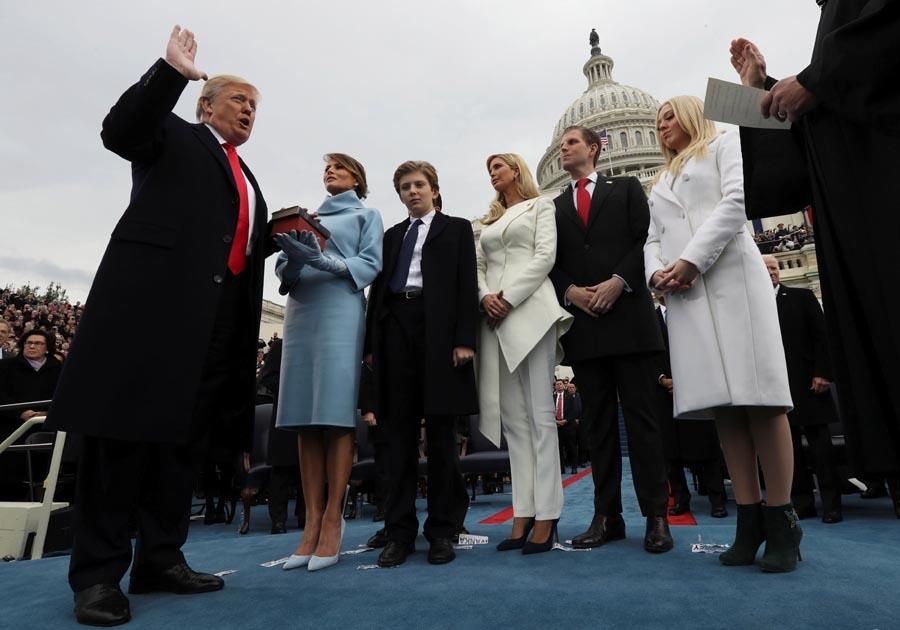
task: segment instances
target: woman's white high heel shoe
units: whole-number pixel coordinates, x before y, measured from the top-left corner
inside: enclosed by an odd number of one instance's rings
[[[283,570],[290,570],[302,567],[308,565],[310,561],[311,555],[298,555],[292,554],[284,564],[283,566]]]
[[[312,555],[308,562],[308,571],[314,571],[324,569],[337,563],[340,555],[340,546],[341,548],[346,522],[342,517],[341,522],[341,536],[337,554],[330,556],[322,556]]]

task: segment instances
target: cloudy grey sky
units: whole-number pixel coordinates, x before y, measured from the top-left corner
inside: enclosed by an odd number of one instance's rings
[[[731,39],[742,34],[756,42],[767,57],[770,74],[777,77],[797,73],[809,60],[819,10],[813,0],[566,0],[363,1],[322,2],[275,0],[253,3],[218,0],[121,2],[52,0],[39,2],[3,2],[0,6],[0,31],[6,91],[0,107],[4,128],[0,134],[0,285],[61,281],[73,299],[84,299],[110,233],[124,208],[130,189],[129,164],[103,149],[99,138],[100,122],[117,97],[162,54],[173,23],[194,29],[199,42],[197,63],[206,73],[238,73],[255,83],[263,95],[252,139],[240,151],[259,180],[270,210],[298,203],[314,209],[324,197],[321,155],[332,150],[351,153],[367,167],[371,192],[368,204],[381,210],[387,227],[405,215],[391,185],[392,170],[405,159],[427,159],[438,167],[446,213],[470,218],[483,214],[493,193],[484,169],[484,157],[495,152],[519,152],[535,170],[561,113],[588,85],[580,70],[589,55],[588,32],[596,27],[602,49],[615,60],[614,80],[650,91],[659,101],[674,94],[704,94],[707,76],[735,80],[726,53]],[[185,91],[175,113],[191,120],[200,85],[192,82]],[[282,303],[269,259],[266,297]]]

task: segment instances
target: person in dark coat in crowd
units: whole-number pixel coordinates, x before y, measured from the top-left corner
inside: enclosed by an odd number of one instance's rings
[[[830,352],[850,463],[857,476],[878,475],[887,477],[895,505],[900,506],[900,388],[895,386],[900,379],[900,313],[895,305],[894,277],[897,266],[895,249],[873,245],[872,227],[876,225],[879,235],[900,235],[900,216],[892,204],[900,195],[900,115],[900,90],[895,86],[900,67],[897,43],[900,30],[900,3],[893,0],[820,0],[821,14],[810,64],[796,74],[777,81],[767,75],[765,58],[753,43],[740,37],[730,44],[731,61],[745,85],[770,90],[761,103],[763,114],[793,121],[792,133],[741,128],[748,210],[790,213],[812,204],[815,240]],[[795,151],[783,150],[772,134],[789,144],[793,138]],[[841,185],[837,182],[866,182],[863,186]],[[786,182],[783,173],[799,173]]]
[[[780,272],[777,258],[767,255],[763,257],[775,290],[790,387],[794,408],[788,413],[794,447],[794,475],[792,499],[800,519],[816,516],[813,481],[807,456],[802,446],[801,437],[806,436],[819,487],[819,492],[823,508],[823,522],[831,524],[842,521],[841,480],[837,470],[837,456],[831,441],[830,425],[838,422],[830,390],[832,369],[828,351],[824,317],[821,307],[813,292],[807,289],[787,287],[780,283]]]
[[[576,422],[581,416],[580,400],[569,394],[566,383],[558,379],[555,383],[554,402],[556,410],[556,420],[559,444],[561,473],[566,473],[565,467],[568,463],[571,474],[577,473],[578,455],[576,435]]]
[[[8,404],[33,401],[43,401],[52,399],[63,366],[54,358],[55,341],[53,336],[42,330],[33,330],[22,335],[19,345],[19,354],[3,359],[0,363],[0,404]],[[0,458],[0,498],[8,500],[25,500],[25,472],[21,461],[7,455]],[[45,414],[44,409],[27,409],[0,413],[0,440],[4,439],[14,431],[24,422],[35,416]],[[29,434],[40,431],[41,427],[34,427],[17,440],[21,443]]]
[[[131,564],[130,593],[166,592],[199,593],[223,589],[221,577],[192,571],[180,550],[188,534],[195,448],[213,428],[226,435],[236,448],[248,453],[252,442],[255,392],[255,367],[265,258],[273,249],[266,221],[266,205],[257,181],[236,152],[251,136],[259,92],[243,78],[225,75],[205,81],[195,110],[199,124],[190,124],[171,112],[189,81],[207,77],[195,64],[197,44],[191,31],[174,27],[165,54],[124,94],[105,117],[101,134],[105,146],[131,163],[133,185],[130,203],[115,229],[98,269],[48,417],[50,427],[85,435],[76,487],[75,534],[68,578],[75,595],[75,617],[81,624],[110,625],[125,623],[131,618],[129,603],[118,585]],[[146,304],[191,304],[190,318],[162,318]],[[122,352],[136,330],[141,331],[141,353]],[[133,557],[129,524],[136,516],[138,525],[137,546]],[[184,340],[189,346],[173,363],[172,344]]]

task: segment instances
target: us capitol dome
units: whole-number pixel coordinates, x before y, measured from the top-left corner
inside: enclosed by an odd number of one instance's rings
[[[542,193],[554,194],[571,181],[568,173],[562,169],[560,158],[560,142],[565,128],[572,125],[583,125],[600,134],[606,129],[609,141],[608,147],[600,153],[596,169],[606,175],[637,177],[646,190],[664,163],[656,132],[656,114],[659,104],[653,96],[643,90],[615,82],[612,77],[613,59],[601,52],[596,32],[591,31],[591,55],[583,67],[583,72],[588,81],[587,89],[564,112],[555,127],[550,144],[539,163],[537,171],[538,182]]]

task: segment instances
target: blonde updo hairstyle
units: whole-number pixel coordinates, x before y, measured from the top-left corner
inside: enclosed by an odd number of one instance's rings
[[[526,163],[522,157],[517,154],[508,153],[490,155],[485,162],[489,173],[492,161],[499,158],[516,172],[516,188],[519,195],[524,200],[535,198],[540,195],[538,188]],[[488,212],[480,221],[485,225],[490,225],[501,218],[509,206],[503,194],[498,191],[496,197],[490,204]]]

